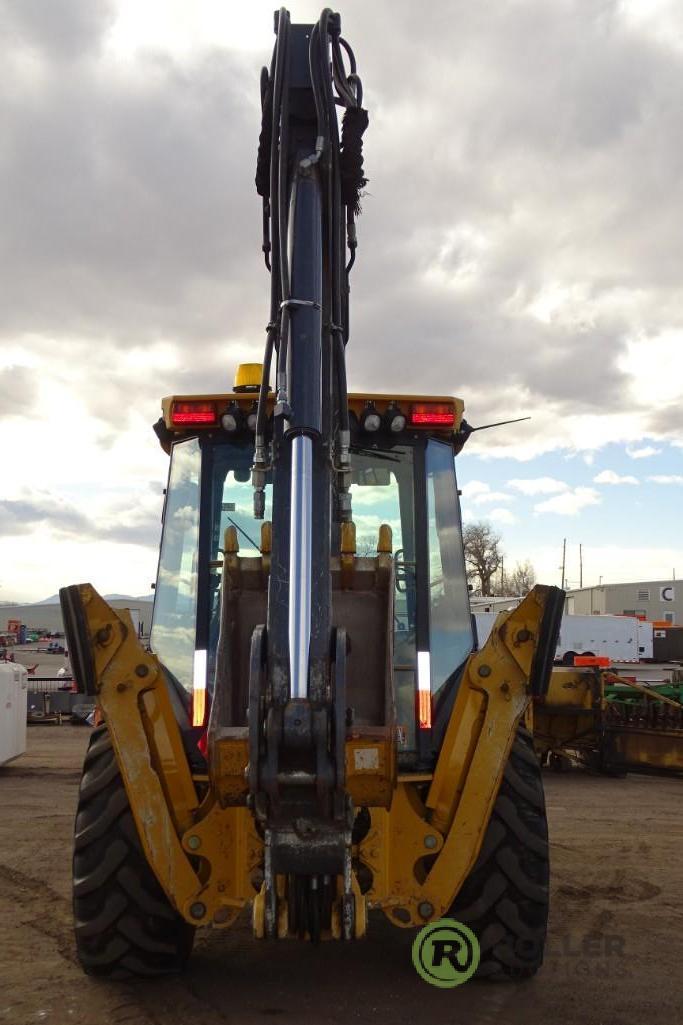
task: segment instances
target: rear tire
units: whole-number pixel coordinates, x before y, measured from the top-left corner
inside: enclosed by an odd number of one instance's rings
[[[83,768],[76,819],[73,867],[73,898],[76,944],[79,961],[87,974],[120,978],[135,976],[151,977],[179,972],[183,969],[191,951],[195,931],[170,904],[147,861],[138,835],[107,727],[103,725],[93,731]]]
[[[541,769],[529,731],[520,727],[514,742],[478,860],[449,911],[449,916],[469,926],[479,940],[481,956],[476,976],[497,980],[526,978],[535,974],[542,964],[547,925],[549,898],[549,858],[547,824]]]

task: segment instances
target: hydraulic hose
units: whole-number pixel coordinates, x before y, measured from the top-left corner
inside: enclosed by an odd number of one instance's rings
[[[357,251],[355,219],[360,211],[359,197],[367,181],[363,174],[362,136],[369,119],[362,105],[363,91],[353,51],[341,34],[340,16],[326,7],[309,33],[309,73],[317,123],[316,151],[304,159],[304,164],[318,163],[323,190],[323,236],[327,252],[323,323],[333,370],[334,407],[337,419],[336,446],[342,491],[348,488],[349,413],[348,408],[345,347],[349,337],[348,278]],[[276,40],[270,69],[263,69],[261,77],[262,123],[257,162],[256,187],[263,200],[263,248],[266,265],[271,273],[271,304],[257,414],[254,484],[256,491],[263,491],[268,460],[266,455],[267,405],[273,350],[277,352],[276,375],[277,408],[280,415],[287,416],[287,369],[290,326],[289,209],[288,197],[292,172],[289,136],[290,15],[284,7],[276,14]],[[336,107],[344,108],[341,141]],[[345,242],[351,254],[347,266],[344,260]]]

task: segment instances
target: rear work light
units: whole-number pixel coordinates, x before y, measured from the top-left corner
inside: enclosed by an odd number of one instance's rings
[[[252,405],[251,409],[247,416],[247,426],[252,432],[256,431],[258,415],[257,413],[258,409],[258,404],[255,400]]]
[[[234,433],[240,429],[243,419],[239,405],[233,401],[228,407],[221,417],[221,424],[224,430],[230,433]]]
[[[206,401],[175,401],[172,408],[171,419],[173,425],[183,426],[192,425],[212,425],[217,423],[217,417],[215,403]]]
[[[360,418],[360,425],[362,430],[372,433],[378,431],[381,426],[381,418],[373,402],[367,401]]]
[[[444,403],[417,403],[412,405],[410,419],[411,425],[416,426],[455,427],[455,413],[454,409],[451,405]]]
[[[392,433],[400,433],[405,429],[406,423],[406,417],[395,402],[391,402],[385,413],[384,422],[387,429]]]

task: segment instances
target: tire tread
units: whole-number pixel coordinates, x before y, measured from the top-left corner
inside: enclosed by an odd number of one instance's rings
[[[479,940],[481,957],[476,976],[496,980],[521,979],[533,976],[542,964],[547,925],[549,890],[549,853],[546,816],[541,769],[529,731],[520,726],[515,738],[479,857],[448,914],[472,928]]]
[[[195,931],[170,904],[146,859],[137,832],[106,724],[94,730],[84,762],[75,827],[73,869],[73,895],[76,947],[79,960],[86,973],[122,979],[134,976],[151,977],[176,973],[183,969],[191,950]]]

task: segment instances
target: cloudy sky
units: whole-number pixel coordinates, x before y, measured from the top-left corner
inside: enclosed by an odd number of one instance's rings
[[[568,581],[578,582],[578,543],[584,546],[584,582],[668,577],[675,567],[683,575],[683,231],[683,6],[676,0],[497,0],[486,3],[346,0],[342,28],[356,50],[371,119],[365,145],[369,186],[360,227],[361,250],[352,281],[351,386],[385,391],[445,390],[464,397],[471,424],[531,414],[527,423],[475,435],[458,467],[467,519],[489,518],[504,537],[508,563],[529,557],[541,579],[558,583],[562,538],[568,538]],[[151,431],[162,394],[229,387],[236,362],[260,357],[269,291],[260,253],[260,205],[252,182],[259,125],[258,70],[271,54],[273,0],[144,0],[6,0],[0,3],[1,110],[0,159],[0,429],[4,469],[0,491],[0,600],[37,600],[67,583],[90,578],[100,590],[145,594],[155,573],[161,499],[168,464]],[[298,22],[318,17],[319,5],[302,0],[291,11]]]

